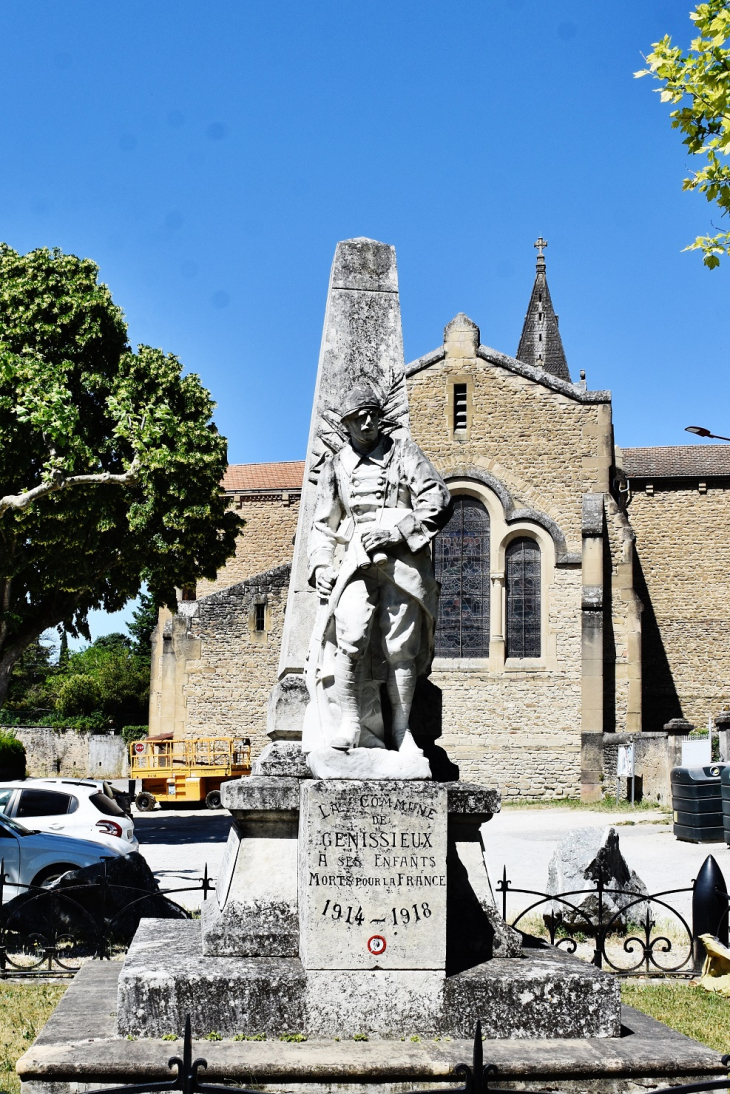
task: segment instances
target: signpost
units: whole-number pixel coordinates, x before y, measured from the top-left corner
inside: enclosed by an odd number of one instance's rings
[[[616,778],[616,802],[618,806],[620,794],[620,779],[622,776],[631,779],[631,805],[634,806],[635,802],[635,777],[634,754],[634,743],[632,742],[627,745],[618,747],[617,767]]]

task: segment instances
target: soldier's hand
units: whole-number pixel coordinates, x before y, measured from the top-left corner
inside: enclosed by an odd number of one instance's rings
[[[315,585],[318,595],[323,599],[328,598],[333,590],[336,579],[336,574],[329,566],[320,566],[316,568],[315,577]]]
[[[362,545],[369,554],[375,551],[397,543],[402,540],[402,535],[396,527],[395,529],[375,529],[362,535]]]

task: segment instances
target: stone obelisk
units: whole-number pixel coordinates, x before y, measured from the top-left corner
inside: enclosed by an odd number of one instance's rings
[[[368,380],[376,384],[387,398],[389,419],[398,421],[399,432],[408,433],[408,412],[395,248],[364,237],[338,242],[332,264],[318,368],[301,500],[279,666],[279,680],[271,694],[268,716],[268,733],[273,740],[299,740],[308,696],[304,679],[305,662],[317,608],[317,595],[308,583],[307,560],[309,535],[317,491],[318,471],[327,452],[337,450],[344,441],[337,429],[337,413],[343,394],[357,381]]]

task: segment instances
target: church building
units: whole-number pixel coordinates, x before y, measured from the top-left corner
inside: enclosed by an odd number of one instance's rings
[[[543,240],[539,240],[535,280],[515,358],[482,344],[478,326],[461,312],[446,325],[439,347],[406,366],[411,435],[446,480],[454,501],[453,515],[433,547],[441,594],[432,681],[442,692],[442,746],[464,779],[500,787],[505,798],[596,798],[614,787],[615,741],[635,739],[639,755],[666,755],[673,734],[704,726],[730,701],[730,445],[618,448],[614,439],[610,390],[589,391],[583,370],[572,378],[547,282]],[[241,735],[251,738],[254,759],[267,743],[267,708],[279,671],[279,654],[305,463],[230,465],[221,486],[245,521],[236,552],[213,582],[202,582],[179,602],[177,615],[163,610],[154,639],[149,733],[180,736]],[[653,782],[648,766],[643,791],[661,797],[666,779]]]

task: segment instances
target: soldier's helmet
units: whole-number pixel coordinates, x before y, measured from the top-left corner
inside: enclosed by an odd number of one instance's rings
[[[382,413],[382,398],[378,393],[373,385],[365,381],[354,385],[345,396],[340,408],[340,416],[343,421],[349,416],[361,409],[368,408],[376,409]]]

